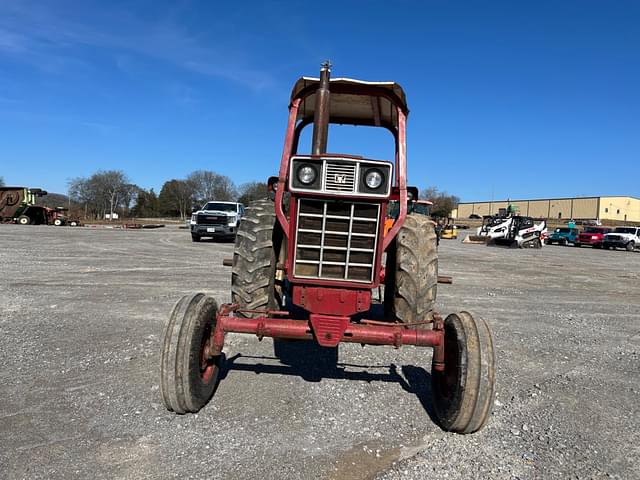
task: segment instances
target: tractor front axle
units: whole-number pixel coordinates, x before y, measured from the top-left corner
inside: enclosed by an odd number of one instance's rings
[[[227,304],[221,306],[217,313],[215,327],[210,344],[209,354],[214,358],[222,352],[226,332],[252,334],[261,339],[265,337],[304,340],[315,340],[322,346],[332,347],[341,342],[356,343],[372,345],[389,345],[398,348],[404,345],[411,345],[423,347],[435,347],[436,364],[442,363],[441,354],[443,342],[442,320],[438,314],[434,314],[433,329],[422,329],[412,328],[396,323],[385,325],[381,322],[369,323],[351,323],[348,317],[333,317],[322,315],[311,315],[309,320],[301,320],[281,318],[272,318],[273,314],[282,316],[285,312],[261,312],[263,316],[249,318],[230,316],[236,309],[235,305]]]

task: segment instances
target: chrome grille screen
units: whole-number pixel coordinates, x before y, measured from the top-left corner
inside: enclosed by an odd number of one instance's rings
[[[325,191],[346,192],[355,192],[356,176],[357,164],[355,163],[343,163],[327,161],[326,163],[325,186]]]
[[[305,199],[298,199],[297,208],[297,230],[294,263],[294,276],[300,278],[308,278],[334,280],[342,280],[369,283],[373,280],[379,221],[380,205],[354,202],[341,202]]]

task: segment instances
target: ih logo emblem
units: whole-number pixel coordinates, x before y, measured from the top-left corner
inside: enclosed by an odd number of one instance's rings
[[[335,173],[334,178],[335,183],[340,184],[346,184],[347,182],[347,176],[344,174],[336,174]]]

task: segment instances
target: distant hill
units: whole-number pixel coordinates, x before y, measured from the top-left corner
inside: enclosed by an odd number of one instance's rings
[[[59,207],[63,207],[67,208],[69,205],[69,200],[67,195],[56,193],[49,193],[45,196],[37,198],[37,204],[43,206],[51,208]]]

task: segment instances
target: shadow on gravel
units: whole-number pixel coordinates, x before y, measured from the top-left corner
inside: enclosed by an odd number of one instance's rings
[[[338,362],[338,348],[326,348],[312,342],[298,341],[274,340],[274,349],[275,357],[261,356],[249,356],[238,354],[226,359],[220,371],[220,378],[222,382],[230,372],[235,371],[253,372],[257,374],[266,374],[298,376],[309,382],[318,382],[325,378],[353,381],[398,383],[406,392],[416,395],[422,406],[433,422],[437,422],[433,408],[431,386],[431,375],[423,368],[410,365],[406,365],[399,368],[394,364],[388,365],[363,365]],[[365,371],[347,371],[348,367],[361,369],[374,368],[378,369],[383,368],[389,369],[384,373],[373,373]],[[273,360],[280,360],[281,364],[273,364]],[[243,358],[252,362],[250,363],[242,362]]]

